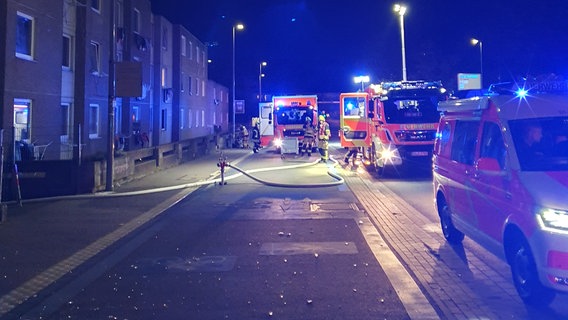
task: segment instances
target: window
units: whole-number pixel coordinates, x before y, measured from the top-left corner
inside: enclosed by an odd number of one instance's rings
[[[14,140],[17,141],[23,140],[27,141],[31,141],[31,119],[30,115],[31,109],[31,105],[32,101],[29,99],[14,99]]]
[[[183,92],[184,92],[184,81],[183,81],[185,77],[185,75],[182,71],[180,78],[180,91]]]
[[[197,109],[195,112],[195,127],[199,127],[199,121],[200,117],[199,116],[199,112]]]
[[[101,69],[100,60],[100,46],[98,43],[91,41],[90,46],[90,51],[89,55],[90,61],[90,73],[93,74],[99,74]]]
[[[122,126],[122,120],[121,122],[122,116],[122,106],[118,104],[115,104],[114,108],[113,106],[114,114],[114,131],[115,135],[120,135]]]
[[[70,128],[70,105],[68,104],[61,104],[61,123],[60,136],[69,136]]]
[[[140,34],[141,32],[141,15],[139,10],[135,9],[133,11],[133,22],[132,20],[133,26],[132,25],[133,32]]]
[[[189,59],[192,60],[193,58],[193,44],[190,40],[189,45]]]
[[[137,106],[133,106],[132,109],[132,114],[131,118],[132,122],[139,122],[140,118],[139,112],[140,108]]]
[[[205,110],[201,110],[201,121],[203,128],[205,125]]]
[[[190,75],[188,78],[188,91],[189,95],[192,95],[192,78]]]
[[[161,130],[166,130],[167,128],[167,124],[166,126],[167,120],[167,109],[162,109],[161,112]]]
[[[454,134],[451,151],[451,159],[460,163],[468,165],[473,165],[477,142],[477,134],[479,126],[479,121],[457,121]]]
[[[181,45],[180,43],[181,49],[180,47],[181,51],[181,55],[183,56],[186,56],[186,37],[183,35],[181,35]]]
[[[203,79],[201,85],[202,96],[205,96],[205,82]]]
[[[192,115],[191,110],[188,110],[188,128],[191,128],[193,123]]]
[[[71,67],[72,52],[71,37],[67,35],[63,35],[63,42],[62,63],[62,67],[66,69],[70,69]]]
[[[168,43],[167,39],[168,35],[168,29],[165,27],[163,27],[162,32],[162,48],[165,50],[167,50],[167,45]]]
[[[100,13],[101,5],[101,0],[91,0],[91,8],[95,11],[99,13]]]
[[[180,129],[183,129],[185,125],[185,111],[182,107],[180,110]]]
[[[199,48],[198,46],[194,47],[196,48],[196,62],[199,63],[200,59],[200,55]]]
[[[23,59],[32,60],[34,52],[34,18],[19,12],[17,14],[16,39],[16,56]]]
[[[96,104],[90,104],[89,107],[89,138],[98,138],[99,136],[100,131],[99,106]]]
[[[161,85],[163,89],[164,87],[165,89],[166,85],[167,69],[164,67],[162,67],[161,74]]]
[[[501,132],[500,127],[496,123],[490,122],[486,122],[483,127],[483,132],[481,140],[480,151],[480,158],[484,157],[493,158],[497,160],[499,164],[501,169],[503,169],[505,165],[506,149]]]

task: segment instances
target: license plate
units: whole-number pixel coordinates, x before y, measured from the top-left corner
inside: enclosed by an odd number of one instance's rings
[[[428,151],[413,151],[412,153],[411,151],[411,156],[428,156]]]

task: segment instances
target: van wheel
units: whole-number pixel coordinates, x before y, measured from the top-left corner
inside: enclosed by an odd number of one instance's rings
[[[513,280],[516,289],[520,297],[526,304],[538,306],[545,306],[550,304],[555,297],[555,291],[545,287],[541,284],[537,274],[536,267],[532,253],[528,244],[524,237],[518,237],[512,247],[512,254],[510,262]]]
[[[458,244],[462,242],[464,238],[464,234],[462,232],[455,228],[452,221],[450,208],[449,207],[444,199],[441,199],[438,204],[438,214],[439,214],[442,231],[445,238],[449,243],[454,244]]]

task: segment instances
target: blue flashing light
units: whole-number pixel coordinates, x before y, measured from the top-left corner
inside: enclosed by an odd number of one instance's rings
[[[528,94],[528,90],[527,90],[523,88],[519,88],[515,93],[517,97],[524,99],[527,95]]]
[[[351,102],[347,104],[347,108],[348,110],[352,110],[354,106],[353,103],[352,104]]]

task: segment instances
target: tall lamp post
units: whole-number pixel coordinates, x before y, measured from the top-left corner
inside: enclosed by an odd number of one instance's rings
[[[368,76],[357,76],[355,77],[354,78],[354,82],[357,83],[361,83],[361,92],[365,91],[364,90],[364,83],[366,83],[370,82],[370,77]]]
[[[475,38],[472,38],[471,40],[471,44],[474,46],[478,44],[479,44],[480,54],[480,82],[482,89],[483,87],[483,50],[482,41],[479,40]]]
[[[402,71],[403,81],[407,81],[406,70],[405,47],[404,26],[404,14],[406,13],[407,7],[403,5],[399,4],[395,4],[394,9],[394,11],[398,13],[400,20],[401,43],[402,55]]]
[[[259,102],[261,102],[263,100],[262,95],[262,77],[266,76],[262,73],[262,68],[267,65],[267,62],[264,61],[259,64]]]
[[[236,135],[236,127],[235,116],[236,110],[235,105],[236,107],[235,100],[235,89],[236,85],[235,74],[235,40],[236,30],[243,30],[245,25],[241,24],[237,24],[232,27],[232,93],[233,97],[232,101],[233,111],[232,119],[233,125],[233,140]]]

